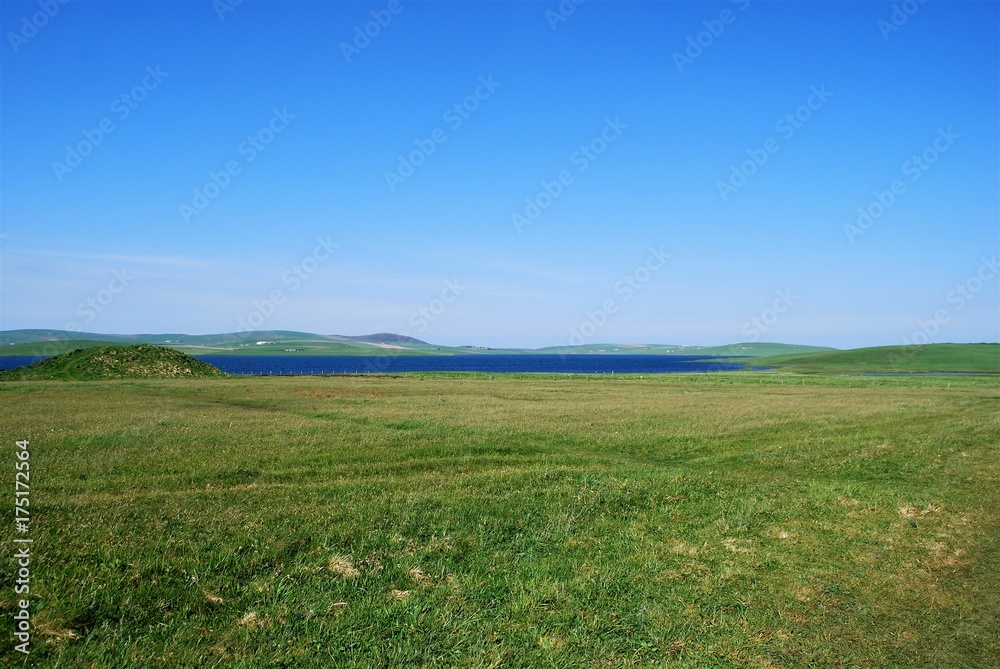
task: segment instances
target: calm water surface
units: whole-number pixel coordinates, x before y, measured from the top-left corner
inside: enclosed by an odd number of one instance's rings
[[[617,355],[583,354],[570,355],[544,354],[509,355],[494,354],[490,355],[427,356],[397,356],[389,355],[369,357],[353,356],[198,356],[198,358],[232,374],[345,374],[458,371],[501,373],[576,373],[585,374],[636,373],[641,374],[726,371],[741,369],[739,364],[718,362],[721,358],[697,356]],[[28,356],[0,356],[0,369],[7,369],[32,363],[44,358]]]
[[[695,356],[616,355],[582,354],[573,355],[537,354],[514,355],[495,354],[491,355],[425,356],[311,356],[285,357],[255,356],[198,356],[203,360],[231,374],[314,374],[327,373],[348,374],[453,371],[503,373],[639,373],[704,372],[734,370],[742,368],[740,364],[722,363],[710,358]]]

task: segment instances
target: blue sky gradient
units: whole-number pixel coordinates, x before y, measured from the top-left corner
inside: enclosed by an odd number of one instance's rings
[[[112,2],[52,1],[43,26],[30,30],[39,2],[0,4],[2,27],[0,328],[63,328],[112,333],[234,331],[243,323],[328,334],[404,333],[437,343],[536,347],[582,340],[715,345],[750,339],[848,347],[919,341],[1000,341],[998,65],[998,5],[994,2],[895,2],[846,2],[584,2],[562,17],[559,2]],[[401,157],[421,164],[400,172]],[[875,215],[858,225],[859,208]],[[353,42],[367,26],[373,37]]]

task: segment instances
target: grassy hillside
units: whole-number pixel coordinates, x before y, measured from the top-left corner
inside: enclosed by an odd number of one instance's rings
[[[9,344],[0,347],[0,355],[11,356],[52,356],[67,353],[78,349],[98,347],[111,345],[115,342],[98,339],[81,339],[83,340],[40,341]]]
[[[825,347],[759,342],[761,343],[739,343],[723,346],[693,346],[646,344],[616,344],[612,343],[546,347],[530,351],[540,353],[571,354],[593,354],[636,355],[641,354],[664,355],[744,356],[758,356],[788,354],[796,354],[831,351],[837,350]]]
[[[243,342],[181,343],[158,343],[154,345],[179,351],[191,355],[269,355],[278,356],[301,355],[377,355],[388,350],[405,355],[421,354],[428,355],[447,353],[454,349],[428,346],[408,345],[403,350],[375,343],[328,340],[301,339],[283,337],[265,340],[276,342],[268,345],[256,346],[255,341]],[[54,355],[82,348],[107,346],[110,342],[99,340],[68,340],[60,341],[21,343],[0,347],[0,355],[14,356]]]
[[[108,346],[80,349],[53,357],[28,366],[0,372],[0,381],[50,380],[146,379],[151,378],[206,378],[226,376],[224,372],[208,364],[171,349],[147,345]]]
[[[267,339],[286,338],[312,339],[321,340],[331,338],[326,336],[293,331],[255,331],[236,333],[226,333],[202,335],[191,335],[174,333],[119,335],[60,330],[24,329],[0,331],[0,345],[31,343],[94,341],[129,344],[161,344],[173,342],[182,342],[192,345],[207,345],[223,343],[248,342]]]
[[[108,335],[64,331],[19,330],[0,332],[0,355],[55,355],[82,348],[108,345],[112,343],[143,343],[167,347],[192,355],[375,355],[388,351],[402,355],[430,355],[462,352],[466,349],[433,346],[415,339],[387,333],[377,333],[366,338],[323,335],[290,331],[260,331],[203,335],[164,334],[132,335]],[[259,341],[274,342],[258,346]]]
[[[755,358],[751,364],[755,366],[770,366],[785,371],[804,373],[910,373],[931,372],[1000,373],[1000,344],[931,344],[923,346],[899,346],[877,347],[837,351]]]
[[[0,383],[0,441],[31,440],[31,658],[33,667],[679,667],[994,667],[1000,665],[1000,416],[1000,378],[865,379],[809,377],[790,385],[786,376],[733,374],[604,379],[330,378]],[[14,504],[0,509],[0,543],[15,546]],[[24,665],[10,638],[0,646],[0,666]],[[10,621],[18,595],[0,587],[0,611]]]
[[[312,355],[481,355],[504,354],[643,354],[658,355],[757,356],[827,351],[835,350],[830,348],[774,343],[740,343],[716,347],[649,344],[629,344],[599,343],[574,346],[556,346],[537,349],[512,349],[435,345],[402,335],[383,333],[361,336],[322,335],[289,331],[261,331],[206,335],[161,334],[133,335],[114,335],[44,330],[18,330],[0,332],[0,355],[54,355],[79,348],[107,345],[111,343],[146,343],[169,347],[193,355],[272,355],[279,356]],[[274,342],[258,346],[259,341]]]
[[[21,329],[0,331],[0,345],[18,344],[57,341],[79,340],[121,343],[146,343],[142,341],[143,335],[130,336],[126,335],[113,335],[73,331],[41,329]]]

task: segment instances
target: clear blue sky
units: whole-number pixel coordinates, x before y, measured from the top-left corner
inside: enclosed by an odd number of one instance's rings
[[[328,334],[403,332],[437,343],[535,347],[568,342],[576,331],[585,342],[724,344],[749,339],[847,347],[927,341],[1000,341],[1000,277],[991,263],[999,254],[998,3],[930,1],[894,18],[890,2],[585,2],[560,21],[558,2],[243,2],[218,15],[231,1],[99,3],[73,0],[42,20],[38,3],[2,3],[2,215],[0,328],[66,328],[110,333],[235,331],[242,323]],[[419,163],[410,174],[398,157],[413,154]],[[859,207],[877,215],[858,224]],[[317,238],[338,245],[331,255]]]

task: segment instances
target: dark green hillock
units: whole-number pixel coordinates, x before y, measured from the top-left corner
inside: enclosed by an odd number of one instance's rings
[[[206,378],[228,376],[216,367],[175,350],[146,344],[123,346],[103,346],[79,349],[43,360],[31,365],[0,372],[0,380],[14,381],[43,380],[90,380],[125,379]]]

